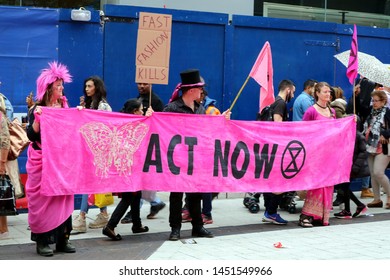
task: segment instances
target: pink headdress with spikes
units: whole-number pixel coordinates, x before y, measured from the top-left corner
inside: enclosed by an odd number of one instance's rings
[[[66,66],[62,64],[55,61],[54,61],[50,63],[49,64],[49,68],[46,68],[42,70],[40,75],[37,79],[36,84],[37,82],[37,91],[36,98],[38,101],[42,100],[48,86],[53,83],[58,79],[62,79],[64,83],[68,83],[72,81],[72,79]]]

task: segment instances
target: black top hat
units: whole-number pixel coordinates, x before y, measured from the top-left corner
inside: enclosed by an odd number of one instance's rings
[[[204,86],[204,82],[202,82],[200,77],[199,70],[195,69],[188,69],[190,70],[186,70],[180,73],[181,79],[182,82],[181,87],[202,87]]]

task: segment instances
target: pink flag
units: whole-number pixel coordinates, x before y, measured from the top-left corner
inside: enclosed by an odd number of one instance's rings
[[[350,55],[347,69],[346,74],[351,84],[354,85],[354,82],[357,77],[358,73],[358,48],[357,35],[357,31],[356,24],[354,24],[354,28],[351,45]]]
[[[261,85],[260,93],[259,112],[265,107],[273,103],[275,99],[274,95],[273,80],[273,74],[272,59],[271,48],[268,40],[264,45],[255,62],[249,75],[258,83]]]

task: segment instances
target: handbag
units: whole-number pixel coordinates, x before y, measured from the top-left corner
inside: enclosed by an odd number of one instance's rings
[[[16,205],[14,189],[12,185],[11,181],[8,175],[0,175],[0,216],[7,216],[18,215],[17,208],[16,210]]]
[[[7,118],[10,137],[10,147],[8,156],[8,160],[13,160],[17,159],[20,154],[26,149],[30,142],[27,136],[27,132],[26,131],[22,126],[20,122],[16,117],[13,121],[9,121]]]
[[[16,199],[24,197],[25,193],[24,188],[25,190],[24,186],[21,181],[20,176],[18,161],[16,160],[7,160],[6,165],[6,171],[9,177],[14,188],[15,194]]]
[[[94,202],[95,205],[100,208],[111,205],[114,203],[114,199],[112,193],[104,193],[102,194],[95,194],[94,197],[95,201]]]

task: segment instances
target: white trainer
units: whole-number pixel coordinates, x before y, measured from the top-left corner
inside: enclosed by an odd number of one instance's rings
[[[106,217],[103,213],[99,213],[96,218],[93,222],[89,223],[89,228],[93,229],[102,228],[108,223],[109,218],[108,214]]]
[[[80,233],[84,233],[87,232],[86,221],[85,217],[81,216],[82,215],[77,215],[72,222],[72,226],[74,231],[76,231]]]

